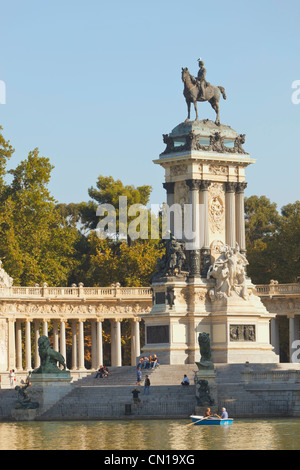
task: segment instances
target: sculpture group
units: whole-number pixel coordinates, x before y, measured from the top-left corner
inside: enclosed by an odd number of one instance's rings
[[[215,280],[215,287],[209,293],[211,300],[223,299],[231,296],[234,292],[240,296],[246,301],[248,297],[246,281],[246,267],[248,264],[246,257],[240,252],[238,244],[236,242],[236,247],[232,248],[227,245],[223,245],[220,249],[220,255],[209,269],[207,275],[207,279],[214,278]]]
[[[176,275],[175,270],[179,276],[181,274],[183,265],[186,259],[186,256],[184,250],[185,246],[184,242],[176,240],[173,234],[170,234],[170,238],[161,241],[165,248],[165,253],[162,257],[157,260],[157,265],[155,273],[152,277],[151,282],[153,282],[154,278],[158,278],[162,276],[172,276]]]

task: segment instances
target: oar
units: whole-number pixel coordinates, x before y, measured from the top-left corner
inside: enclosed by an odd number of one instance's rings
[[[195,425],[197,423],[201,421],[209,418],[211,416],[206,416],[208,417],[205,417],[195,422],[190,423],[185,426],[188,426]]]

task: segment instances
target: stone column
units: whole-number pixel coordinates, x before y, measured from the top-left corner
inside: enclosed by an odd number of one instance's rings
[[[21,370],[23,369],[22,362],[22,331],[21,326],[22,324],[20,319],[19,319],[17,320],[16,321],[16,368],[17,370]]]
[[[79,320],[78,323],[78,367],[80,370],[85,369],[84,362],[84,321],[86,320]]]
[[[133,318],[135,319],[131,319],[131,365],[135,367],[137,363],[137,359],[140,355],[140,332],[139,325],[140,319],[138,318]]]
[[[30,370],[32,369],[31,358],[31,321],[27,319],[26,318],[25,325],[25,370]]]
[[[245,225],[244,202],[244,191],[247,186],[247,182],[238,182],[236,188],[236,240],[239,246],[241,254],[246,252],[245,229]]]
[[[66,330],[65,323],[68,321],[65,319],[61,319],[60,330],[60,351],[66,362]]]
[[[236,223],[235,212],[235,196],[236,182],[227,182],[226,185],[226,244],[235,249],[236,235],[236,226],[235,221]]]
[[[53,348],[55,351],[59,351],[59,342],[58,325],[58,320],[53,320]]]
[[[174,203],[174,191],[175,183],[173,182],[166,182],[162,184],[165,190],[166,188],[167,194],[167,203],[169,209]],[[170,226],[167,228],[172,232],[170,233],[174,234],[174,226],[175,228],[174,221],[174,213],[172,212],[170,212]]]
[[[96,367],[101,366],[99,365],[104,365],[103,362],[103,349],[102,330],[102,325],[103,319],[97,319],[96,324],[96,364],[97,362]]]
[[[280,351],[279,346],[279,335],[278,322],[276,318],[272,318],[274,319],[271,319],[271,340],[270,342],[274,348],[275,355],[276,353],[278,356]]]
[[[209,232],[209,224],[208,201],[208,194],[209,186],[211,185],[211,181],[207,180],[202,180],[200,184],[200,194],[201,198],[200,200],[202,205],[202,209],[201,213],[202,217],[200,221],[200,232],[203,237],[201,251],[201,277],[207,277],[207,272],[211,263],[210,260],[210,255]]]
[[[34,367],[37,368],[40,366],[40,358],[38,348],[38,340],[40,336],[40,330],[39,332],[40,325],[40,321],[41,320],[37,319],[35,320],[34,321],[34,338],[35,342],[34,361]]]
[[[91,327],[91,369],[96,369],[97,367],[97,340],[96,327],[97,327],[95,319],[90,321]]]
[[[77,357],[77,320],[72,320],[72,362],[71,366],[72,370],[76,370],[78,368]]]
[[[8,356],[7,360],[8,370],[15,369],[15,364],[16,360],[15,353],[15,320],[8,317]]]
[[[114,366],[120,366],[122,365],[121,346],[121,324],[120,320],[116,319],[112,319],[114,320],[111,320],[111,365]]]
[[[200,278],[200,232],[199,213],[197,212],[199,208],[199,187],[200,181],[195,179],[187,179],[186,183],[190,190],[190,203],[192,206],[191,223],[189,228],[190,232],[195,232],[195,237],[194,241],[187,241],[186,246],[188,253],[190,278]],[[186,230],[185,223],[184,224],[185,231]]]
[[[290,318],[289,319],[289,350],[290,362],[292,362],[292,356],[295,351],[296,350],[298,346],[296,348],[294,347],[293,346],[293,342],[298,339],[297,337],[298,325],[299,327],[298,319],[294,317]]]
[[[48,337],[48,321],[44,319],[43,318],[42,325],[42,333],[43,335]]]

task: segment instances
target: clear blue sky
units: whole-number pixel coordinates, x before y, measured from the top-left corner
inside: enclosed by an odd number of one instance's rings
[[[299,161],[300,105],[291,104],[292,82],[300,79],[300,0],[246,0],[212,1],[190,0],[186,2],[175,0],[144,2],[140,1],[64,0],[13,0],[0,2],[1,29],[0,79],[6,83],[6,104],[0,105],[0,125],[16,150],[9,167],[15,167],[33,148],[38,147],[42,156],[48,157],[54,166],[50,187],[52,195],[60,202],[78,202],[89,199],[87,189],[94,185],[99,174],[111,175],[127,184],[141,185],[148,184],[153,186],[151,202],[157,204],[165,200],[163,169],[152,162],[166,148],[161,137],[186,118],[186,105],[182,94],[181,67],[187,66],[193,75],[198,73],[197,59],[200,55],[205,62],[208,82],[225,87],[228,99],[221,102],[221,122],[246,135],[245,149],[258,162],[247,169],[247,195],[265,195],[280,206],[299,199]],[[198,106],[200,118],[214,119],[214,113],[207,102]]]

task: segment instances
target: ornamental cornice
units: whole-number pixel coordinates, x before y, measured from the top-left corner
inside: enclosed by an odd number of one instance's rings
[[[87,319],[111,318],[115,315],[122,316],[123,319],[128,318],[132,318],[141,313],[147,313],[151,311],[151,298],[149,297],[148,301],[136,302],[128,302],[119,304],[117,301],[104,303],[86,303],[79,302],[67,303],[63,302],[27,301],[17,302],[9,300],[0,302],[0,318],[15,318],[32,320],[37,318],[44,322],[50,319],[56,319],[71,318],[82,319],[83,317]]]

